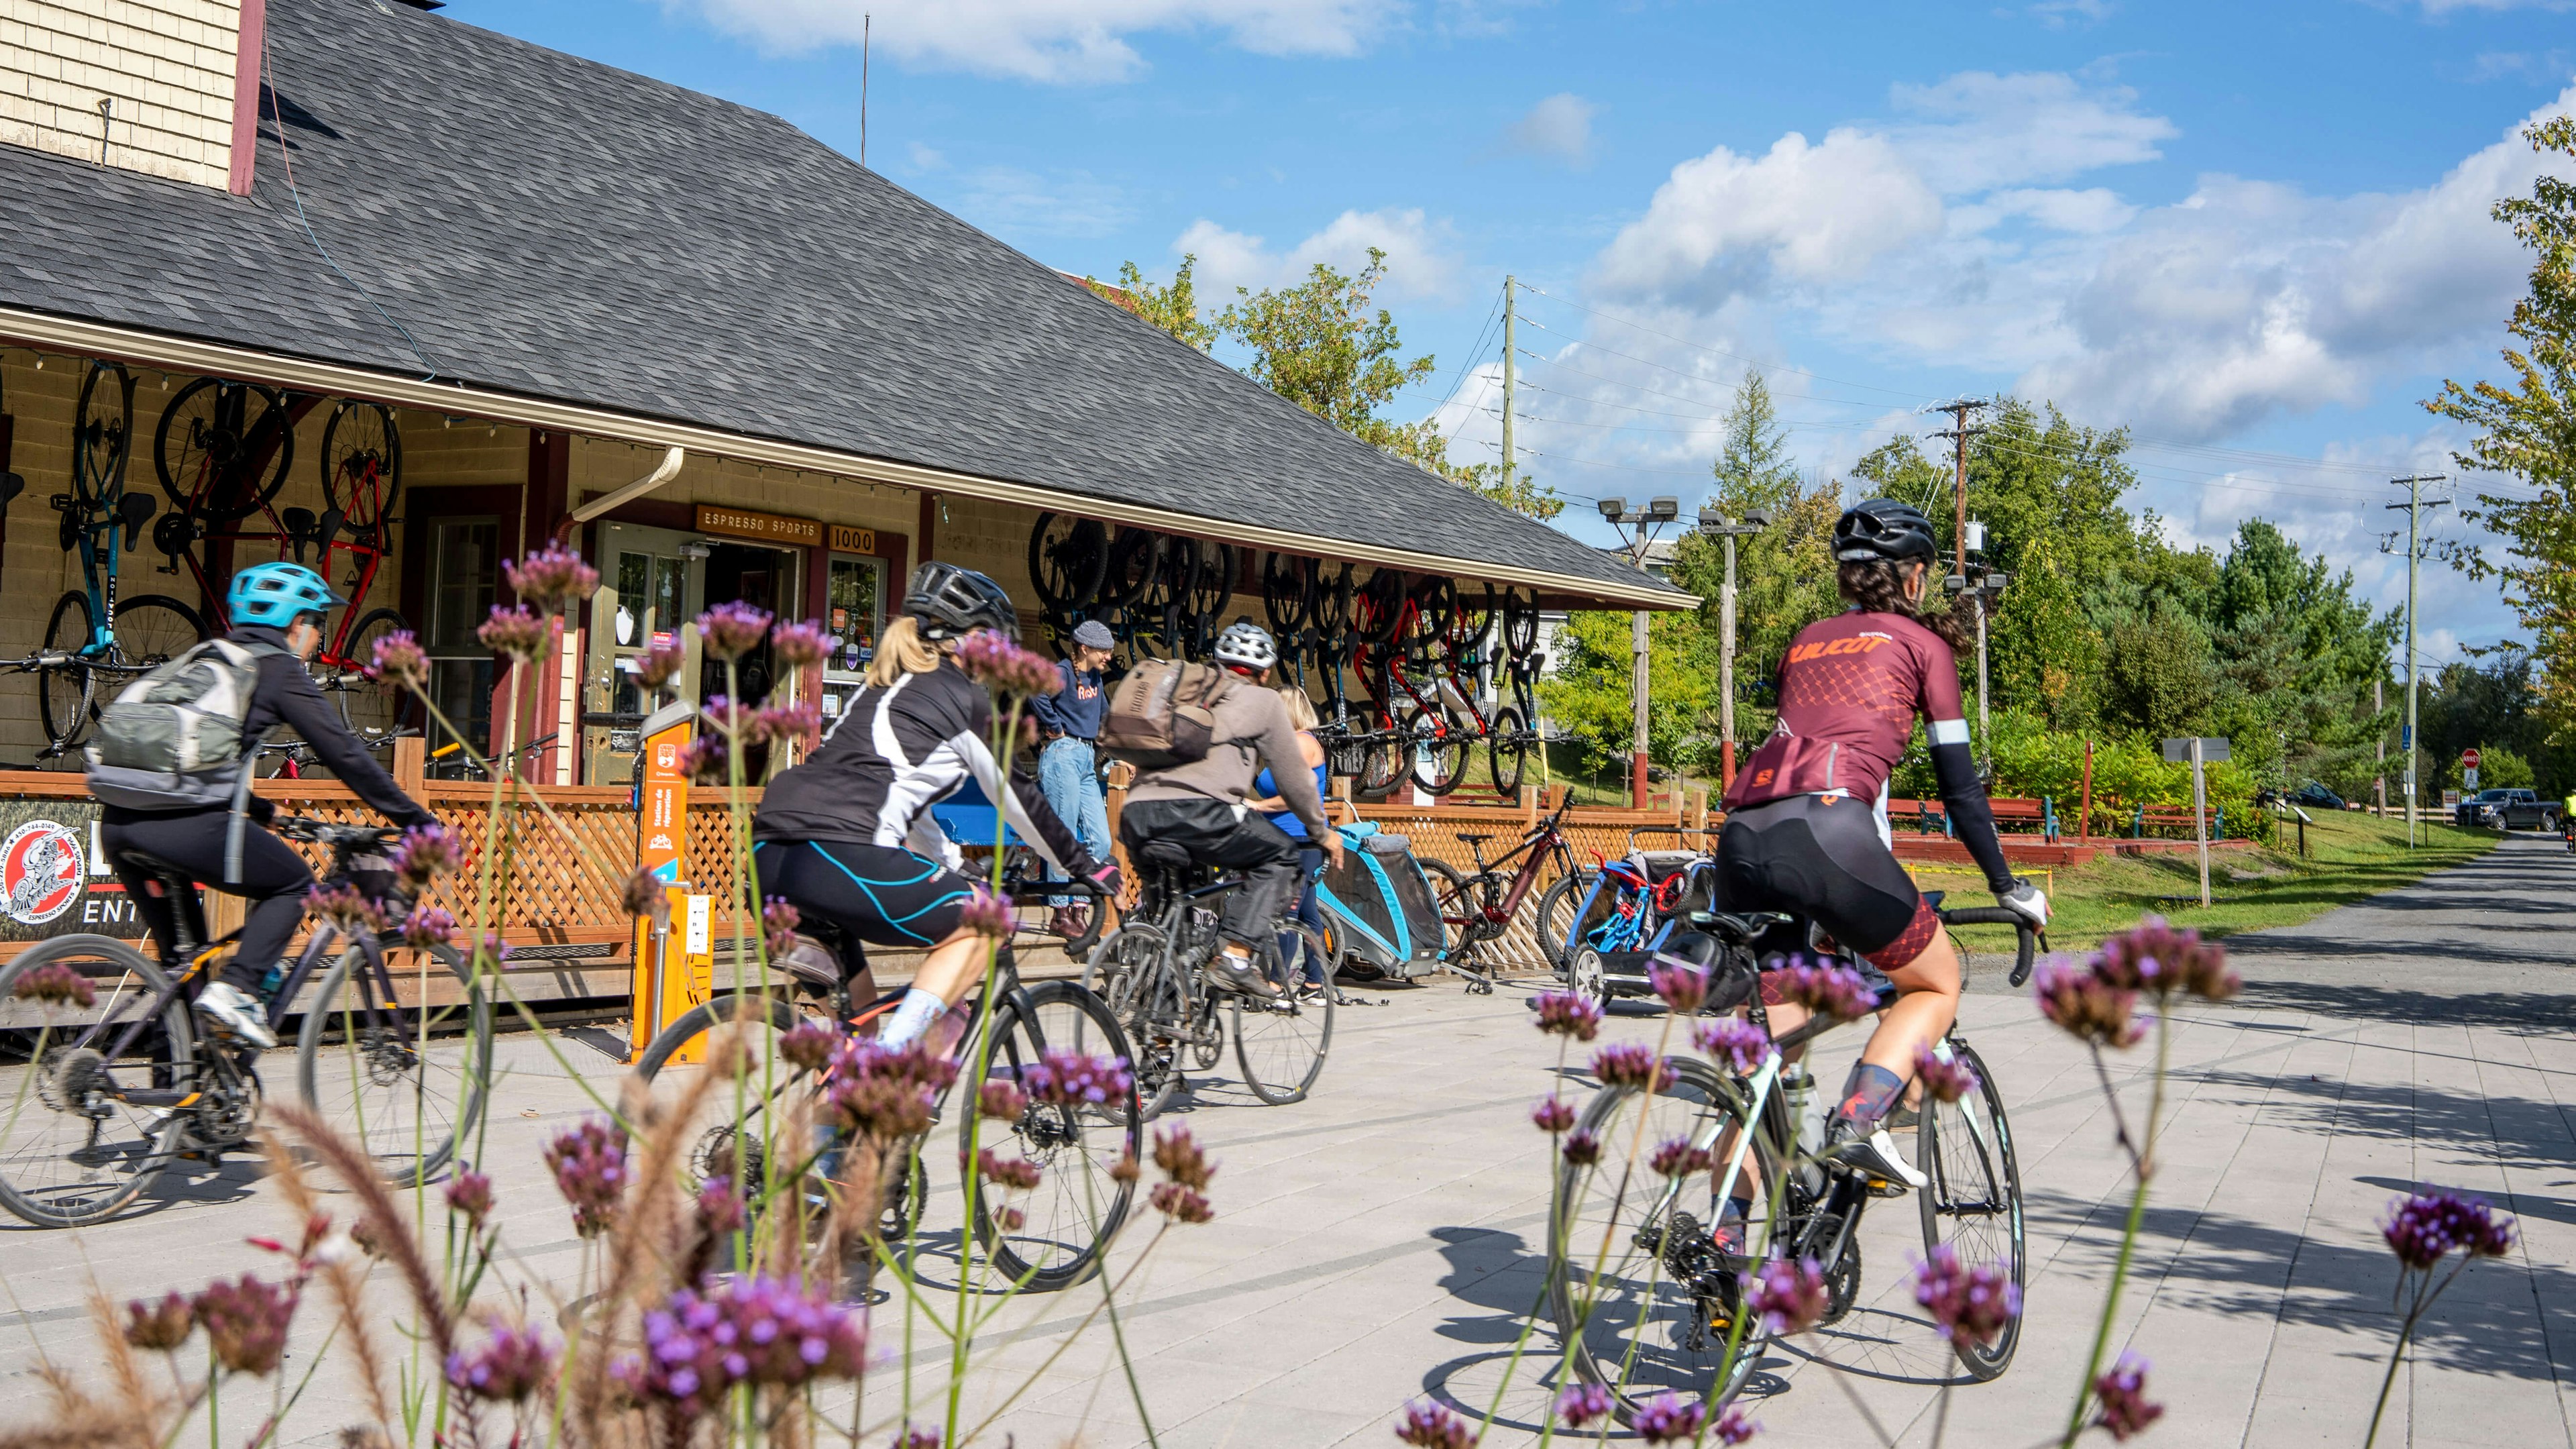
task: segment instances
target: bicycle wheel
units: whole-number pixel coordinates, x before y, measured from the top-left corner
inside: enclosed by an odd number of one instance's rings
[[[1054,614],[1090,609],[1098,596],[1109,557],[1107,526],[1098,521],[1049,512],[1041,514],[1033,525],[1027,547],[1029,575],[1047,612]]]
[[[489,996],[458,954],[445,946],[417,952],[390,932],[370,950],[347,943],[306,1007],[298,1044],[298,1084],[304,1102],[314,1114],[363,1149],[386,1181],[402,1187],[426,1182],[452,1159],[459,1137],[472,1130],[483,1109],[490,1078],[492,1014]]]
[[[1152,1118],[1167,1106],[1181,1083],[1181,998],[1171,959],[1168,935],[1154,925],[1138,922],[1120,925],[1098,944],[1086,964],[1082,985],[1105,1003],[1130,1045],[1143,1117]]]
[[[1402,746],[1409,757],[1412,779],[1426,791],[1436,796],[1445,796],[1462,784],[1472,741],[1471,733],[1441,710],[1418,707],[1408,708],[1404,717]]]
[[[1517,801],[1525,777],[1530,744],[1527,729],[1519,710],[1515,706],[1503,705],[1494,710],[1487,739],[1488,760],[1492,783],[1508,802]]]
[[[1965,1266],[2006,1268],[2016,1288],[2026,1288],[2027,1264],[2023,1197],[2016,1153],[2005,1111],[1984,1063],[1967,1043],[1952,1037],[1940,1045],[1971,1070],[1977,1084],[1956,1103],[1943,1103],[1926,1096],[1917,1129],[1917,1166],[1931,1181],[1917,1195],[1926,1250],[1947,1243]],[[1962,1366],[1980,1382],[1996,1378],[2007,1369],[2017,1348],[2021,1320],[2015,1317],[1991,1345],[1957,1349]]]
[[[1122,1158],[1142,1158],[1141,1103],[1133,1086],[1124,1098],[1106,1103],[1069,1106],[1031,1102],[1015,1123],[985,1122],[980,1129],[961,1119],[960,1147],[990,1148],[1037,1164],[1041,1176],[1034,1191],[999,1195],[989,1183],[975,1193],[975,1235],[1002,1277],[1036,1291],[1058,1291],[1093,1275],[1131,1207],[1135,1185],[1116,1176]],[[1049,1052],[1132,1060],[1128,1041],[1101,998],[1070,981],[1037,982],[997,1003],[987,1069],[990,1077],[1017,1081]],[[1003,1221],[1006,1211],[1020,1214],[1016,1222]]]
[[[165,595],[138,595],[117,602],[113,618],[116,661],[136,673],[158,667],[188,650],[208,637],[203,624],[193,609]],[[109,680],[111,689],[119,688],[135,674]]]
[[[292,462],[293,427],[284,395],[264,385],[202,377],[176,394],[155,431],[155,465],[160,484],[174,507],[206,519],[229,521],[241,519],[270,502],[282,486]]]
[[[1360,756],[1356,791],[1362,798],[1381,799],[1406,777],[1410,764],[1407,739],[1396,730],[1394,720],[1389,716],[1369,710],[1368,729],[1357,747]]]
[[[129,944],[99,935],[73,934],[37,943],[0,970],[0,1017],[13,1029],[0,1032],[0,1204],[31,1224],[49,1228],[102,1222],[132,1202],[164,1167],[176,1149],[186,1118],[171,1109],[195,1079],[194,1040],[187,1001],[175,995],[147,1017],[169,983],[163,973]],[[18,985],[39,967],[62,964],[86,977],[97,993],[96,1025],[79,1024],[75,1015],[17,998]],[[110,1054],[131,1029],[134,1039],[122,1053]]]
[[[1475,888],[1482,876],[1472,877],[1444,861],[1431,857],[1417,857],[1417,863],[1429,878],[1436,911],[1442,926],[1441,958],[1448,961],[1484,939],[1482,928],[1482,898]]]
[[[320,462],[326,505],[342,511],[348,531],[362,539],[374,535],[380,522],[389,517],[401,483],[401,448],[393,412],[374,402],[344,399],[336,406],[324,429]]]
[[[1551,968],[1562,971],[1569,956],[1569,945],[1583,905],[1597,875],[1594,871],[1578,870],[1560,877],[1540,892],[1535,908],[1533,931]]]
[[[1265,964],[1266,975],[1287,994],[1274,1002],[1234,993],[1229,997],[1237,1060],[1249,1088],[1264,1104],[1283,1105],[1303,1100],[1321,1072],[1330,1049],[1335,1007],[1329,948],[1321,936],[1303,923],[1291,922],[1282,926],[1280,940],[1291,944],[1296,961],[1292,966],[1274,955]],[[1323,982],[1310,990],[1303,972],[1308,961],[1322,968]]]
[[[1551,1214],[1547,1298],[1576,1375],[1612,1390],[1623,1424],[1645,1399],[1668,1391],[1722,1405],[1740,1391],[1770,1340],[1750,1318],[1731,1364],[1727,1344],[1742,1310],[1737,1277],[1708,1235],[1717,1214],[1715,1175],[1706,1168],[1670,1179],[1655,1172],[1649,1161],[1661,1145],[1680,1140],[1713,1152],[1727,1123],[1740,1119],[1743,1085],[1694,1059],[1670,1058],[1675,1081],[1650,1096],[1633,1087],[1602,1087],[1585,1107],[1576,1126],[1600,1145],[1600,1161],[1589,1168],[1560,1161]],[[1765,1190],[1784,1182],[1780,1153],[1764,1131],[1755,1132],[1748,1156]],[[1743,1255],[1755,1261],[1774,1255],[1770,1219],[1756,1197]]]
[[[780,1160],[782,1140],[789,1134],[798,1105],[813,1091],[813,1075],[795,1067],[776,1051],[776,1038],[793,1029],[803,1017],[786,999],[753,993],[723,993],[679,1016],[651,1041],[634,1069],[667,1111],[691,1095],[688,1081],[701,1066],[677,1060],[683,1049],[728,1025],[742,1033],[752,1066],[739,1093],[722,1083],[700,1094],[689,1120],[679,1129],[686,1184],[692,1194],[714,1176],[726,1176],[749,1188],[755,1202],[772,1184],[773,1175],[801,1165]]]
[[[353,731],[382,733],[399,725],[410,701],[397,685],[361,677],[361,672],[372,664],[376,643],[392,633],[410,630],[398,611],[386,607],[369,612],[348,635],[344,656],[345,668],[333,672],[337,676],[328,692],[334,695],[343,718]]]
[[[39,671],[38,700],[41,720],[52,752],[64,752],[77,742],[88,725],[95,681],[87,661],[80,657],[93,644],[93,616],[86,593],[73,589],[57,600],[49,619],[43,643],[45,653],[73,656],[67,663],[43,666]]]
[[[122,485],[132,445],[132,398],[134,382],[130,374],[116,361],[95,360],[83,380],[75,426],[73,468],[76,500],[103,506]]]

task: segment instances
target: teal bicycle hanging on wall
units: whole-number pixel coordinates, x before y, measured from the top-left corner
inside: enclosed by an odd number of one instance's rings
[[[52,608],[44,638],[38,697],[41,720],[49,742],[43,759],[66,756],[80,743],[98,708],[102,686],[111,694],[124,682],[169,660],[206,637],[200,615],[176,599],[153,593],[118,599],[118,557],[133,548],[156,506],[150,496],[124,489],[134,438],[134,379],[121,364],[103,360],[92,363],[81,391],[73,439],[72,492],[51,495],[50,504],[62,516],[58,533],[63,550],[79,555],[83,585],[66,591]]]

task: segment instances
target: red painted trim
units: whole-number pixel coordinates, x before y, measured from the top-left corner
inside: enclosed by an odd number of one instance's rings
[[[265,0],[242,0],[237,41],[236,86],[230,153],[229,192],[247,197],[252,192],[257,151],[260,88],[264,42]]]

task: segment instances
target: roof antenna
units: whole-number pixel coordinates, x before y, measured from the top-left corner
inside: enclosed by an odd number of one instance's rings
[[[869,54],[872,24],[872,13],[863,13],[862,98],[861,102],[859,162],[864,170],[866,149]]]

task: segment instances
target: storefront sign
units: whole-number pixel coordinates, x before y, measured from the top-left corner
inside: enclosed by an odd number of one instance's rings
[[[830,546],[833,551],[861,554],[873,554],[878,550],[874,530],[842,525],[833,525],[829,527]]]
[[[139,917],[99,848],[99,807],[88,799],[28,799],[0,801],[0,942],[31,941],[74,931],[138,940],[144,933]]]
[[[823,528],[819,521],[743,510],[702,503],[695,507],[695,528],[702,533],[750,539],[769,543],[800,546],[815,546],[823,540]]]

